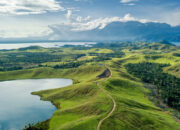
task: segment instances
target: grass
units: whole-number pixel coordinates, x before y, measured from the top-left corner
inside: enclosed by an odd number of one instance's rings
[[[27,69],[15,71],[0,72],[0,77],[1,81],[6,80],[23,79],[32,79],[49,78],[70,78],[74,80],[79,80],[81,82],[89,80],[93,80],[99,73],[103,72],[104,68],[103,67],[95,66],[83,66],[77,69],[55,69],[47,67],[44,67],[32,69]]]
[[[102,81],[101,87],[102,86],[113,96],[117,103],[117,107],[114,112],[112,116],[103,122],[101,129],[106,130],[112,129],[113,130],[117,129],[120,130],[129,130],[138,129],[142,130],[149,129],[159,130],[168,129],[178,130],[180,128],[180,124],[167,112],[155,106],[148,98],[149,90],[144,87],[142,82],[138,79],[127,73],[123,65],[117,65],[117,63],[111,63],[111,69],[113,72],[112,78],[106,81]],[[53,101],[54,104],[59,105],[56,107],[61,108],[56,112],[55,112],[49,123],[50,130],[69,129],[75,130],[88,129],[86,130],[96,129],[99,120],[103,118],[112,108],[112,102],[91,80],[89,83],[85,82],[78,84],[65,88],[34,93],[35,94],[41,95],[42,99],[45,100]]]
[[[148,89],[146,89],[141,81],[132,76],[127,73],[123,66],[124,66],[125,62],[122,64],[117,65],[117,60],[115,64],[115,65],[111,64],[111,70],[113,71],[113,75],[111,79],[103,83],[104,88],[110,93],[111,93],[117,103],[117,107],[116,110],[111,117],[106,120],[105,121],[102,125],[101,129],[106,130],[112,129],[113,130],[137,130],[135,129],[144,130],[148,129],[147,130],[151,129],[158,130],[164,129],[171,130],[169,129],[177,130],[180,128],[180,124],[177,122],[175,120],[168,112],[161,109],[157,107],[149,100],[148,95],[150,93]],[[119,125],[114,125],[117,124]]]
[[[168,67],[167,66],[164,70],[164,71],[176,76],[180,78],[180,63],[178,63],[172,66]]]
[[[57,89],[45,91],[43,91],[32,93],[37,95],[41,96],[43,100],[48,100],[53,102],[59,110],[55,112],[49,123],[49,128],[50,130],[67,129],[69,128],[74,129],[76,128],[81,129],[85,129],[83,128],[90,129],[95,129],[98,123],[98,120],[102,118],[99,117],[102,117],[107,114],[107,112],[111,109],[112,105],[111,101],[100,89],[92,80],[90,75],[88,78],[86,76],[86,81],[82,80],[79,80],[83,82],[79,83],[80,84],[75,84],[71,86],[64,88]],[[85,71],[85,70],[81,70],[82,72]],[[86,69],[86,73],[87,73],[87,67]],[[96,78],[97,75],[93,77]],[[84,78],[85,74],[83,74]]]
[[[170,67],[164,69],[165,72],[172,73],[177,76],[179,76],[179,70],[180,58],[173,55],[174,51],[174,47],[167,48],[164,46],[159,47],[152,43],[152,49],[142,48],[144,49],[132,50],[124,49],[125,56],[121,58],[115,58],[106,62],[107,66],[111,69],[113,74],[111,78],[107,80],[105,79],[98,79],[97,76],[103,73],[106,67],[99,65],[105,63],[91,63],[72,69],[55,69],[46,67],[5,72],[0,72],[0,80],[26,79],[43,78],[70,78],[74,80],[74,84],[68,87],[50,90],[35,92],[33,94],[41,96],[42,101],[43,100],[51,101],[58,109],[49,120],[45,123],[49,125],[49,130],[95,130],[100,120],[105,117],[112,108],[113,104],[111,100],[99,87],[103,87],[107,92],[113,96],[117,104],[115,111],[112,116],[111,116],[102,123],[101,129],[104,130],[175,130],[180,130],[180,123],[175,120],[171,113],[157,107],[153,102],[149,100],[149,95],[150,91],[144,87],[144,85],[141,80],[127,73],[126,69],[124,67],[125,64],[143,62],[145,61],[159,63],[167,63],[171,65]],[[58,53],[67,54],[77,54],[94,52],[99,53],[112,53],[113,51],[109,49],[98,49],[78,50],[74,50],[71,48],[64,48]],[[93,57],[88,56],[82,57],[78,60],[85,60]],[[97,86],[95,82],[93,82],[99,80],[101,85]],[[159,56],[153,60],[152,56]],[[48,51],[45,49],[41,49],[41,51]],[[148,59],[144,56],[151,56]],[[47,63],[53,65],[57,63]]]

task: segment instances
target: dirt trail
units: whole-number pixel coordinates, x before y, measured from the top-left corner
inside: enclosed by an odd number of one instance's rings
[[[108,115],[104,117],[104,118],[99,121],[97,128],[97,130],[100,130],[101,124],[102,126],[103,121],[110,117],[115,110],[116,106],[116,101],[114,99],[106,90],[99,86],[99,85],[98,81],[97,84],[102,91],[110,98],[111,98],[112,102],[113,102],[113,106],[112,110],[108,113]],[[111,78],[112,74],[112,71],[108,68],[106,69],[109,69],[110,73],[110,75],[107,79]]]

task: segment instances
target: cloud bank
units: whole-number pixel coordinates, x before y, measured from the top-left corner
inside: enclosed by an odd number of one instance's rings
[[[73,12],[69,13],[68,11],[67,16],[67,17],[69,20],[71,16],[71,21],[69,22],[67,22],[59,24],[60,25],[62,26],[60,27],[65,26],[70,26],[68,27],[72,29],[69,31],[83,31],[92,30],[96,28],[101,29],[105,28],[107,25],[113,22],[120,22],[137,21],[143,23],[151,22],[155,22],[156,21],[152,21],[145,19],[141,19],[133,17],[129,14],[127,14],[123,17],[112,17],[100,18],[92,20],[90,16],[88,16],[84,18],[80,16],[76,17],[78,18],[73,18],[72,13]],[[58,26],[58,25],[54,25],[54,26]]]
[[[133,2],[136,2],[139,0],[120,0],[120,4],[121,2],[122,4],[132,6],[136,4]]]
[[[146,19],[142,19],[136,18],[132,16],[129,14],[127,14],[123,17],[107,17],[103,18],[93,19],[89,16],[85,17],[79,16],[74,16],[72,10],[67,10],[67,12],[65,15],[65,16],[67,20],[66,21],[59,24],[52,25],[46,26],[48,25],[41,25],[41,23],[23,23],[23,21],[21,22],[16,23],[15,22],[16,26],[13,25],[13,23],[7,25],[9,26],[5,26],[4,27],[5,23],[1,24],[0,27],[0,38],[19,38],[38,37],[47,37],[52,34],[51,39],[56,40],[54,39],[58,39],[59,35],[56,38],[55,34],[53,34],[56,29],[56,31],[60,30],[62,35],[62,36],[66,36],[69,37],[71,32],[75,33],[78,32],[89,31],[94,29],[98,29],[101,30],[111,23],[116,22],[120,22],[137,21],[142,23],[153,22],[151,21]]]
[[[121,3],[125,3],[136,2],[138,0],[120,0]]]
[[[61,6],[60,3],[55,0],[0,0],[0,14],[4,14],[21,15],[36,14],[40,14],[53,11],[65,10],[64,7]]]
[[[40,26],[40,25],[35,28],[34,27],[29,25],[30,26],[23,26],[23,28],[17,28],[13,26],[8,27],[10,28],[2,27],[1,26],[0,34],[0,38],[22,38],[37,37],[43,37],[47,36],[52,33],[52,30],[49,28],[44,26]]]

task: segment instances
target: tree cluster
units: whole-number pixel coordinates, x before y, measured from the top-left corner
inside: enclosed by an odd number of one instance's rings
[[[145,63],[131,64],[127,64],[126,67],[128,72],[139,78],[144,82],[152,84],[156,86],[157,92],[164,102],[170,106],[179,110],[180,110],[180,78],[178,78],[172,75],[163,72],[163,67],[169,66],[166,64],[160,64],[144,62]]]

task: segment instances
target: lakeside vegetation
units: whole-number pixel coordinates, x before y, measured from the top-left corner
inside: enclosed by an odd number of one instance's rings
[[[61,48],[52,48],[48,49],[40,47],[32,47],[15,50],[4,51],[0,51],[1,61],[0,67],[5,70],[0,70],[0,80],[26,79],[31,78],[73,78],[74,84],[68,87],[44,91],[34,92],[32,94],[41,96],[42,101],[43,100],[51,101],[58,109],[49,120],[33,125],[28,126],[24,129],[29,130],[33,129],[38,130],[44,129],[55,130],[63,130],[68,129],[77,130],[91,130],[96,129],[99,121],[103,118],[111,111],[113,104],[111,100],[101,89],[102,88],[108,92],[115,100],[117,105],[115,110],[110,117],[103,122],[100,129],[107,130],[124,129],[128,130],[137,129],[143,130],[148,129],[156,130],[171,129],[176,130],[180,129],[180,124],[173,114],[180,114],[175,109],[172,114],[171,108],[167,109],[166,110],[155,105],[155,103],[151,101],[149,95],[151,91],[145,87],[144,81],[154,85],[160,95],[160,97],[165,103],[178,109],[179,105],[179,98],[175,98],[179,96],[179,86],[178,88],[180,69],[180,57],[175,54],[180,54],[180,48],[172,45],[160,43],[142,43],[138,42],[134,43],[126,42],[124,43],[99,43],[90,47],[78,46],[65,46]],[[112,72],[112,77],[108,79],[104,78],[103,74],[107,69],[108,67]],[[19,70],[13,69],[8,71],[7,68],[16,67],[23,67]],[[170,95],[174,98],[170,102],[166,102]],[[99,85],[95,84],[99,81]],[[176,89],[177,93],[174,93]]]

